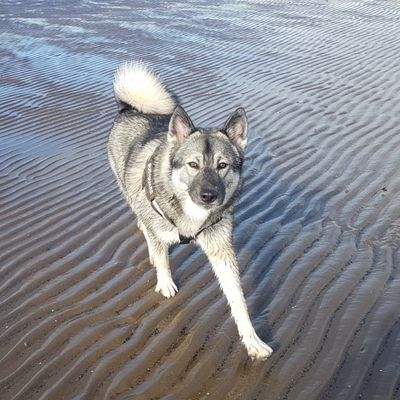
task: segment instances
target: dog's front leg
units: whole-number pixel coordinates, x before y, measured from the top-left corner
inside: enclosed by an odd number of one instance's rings
[[[273,349],[262,341],[257,335],[251,322],[242,289],[240,283],[240,278],[235,254],[232,245],[229,232],[223,228],[220,229],[216,228],[219,232],[212,235],[205,233],[198,238],[198,243],[208,257],[214,272],[225,295],[230,306],[232,315],[236,323],[240,337],[247,350],[250,357],[257,359],[265,359],[273,353]]]
[[[150,260],[156,269],[157,275],[157,283],[155,291],[160,293],[164,296],[168,298],[173,297],[178,291],[178,289],[172,278],[168,257],[168,245],[160,240],[148,230],[143,225],[142,229],[146,239],[148,246]]]

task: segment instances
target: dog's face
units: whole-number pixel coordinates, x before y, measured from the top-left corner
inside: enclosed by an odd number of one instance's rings
[[[226,205],[237,191],[240,183],[240,177],[243,153],[247,138],[247,121],[243,110],[239,109],[228,121],[223,129],[195,129],[189,118],[182,108],[177,108],[171,118],[169,134],[169,140],[173,143],[174,149],[171,160],[172,172],[172,181],[176,195],[181,202],[193,203],[203,209],[210,210]]]

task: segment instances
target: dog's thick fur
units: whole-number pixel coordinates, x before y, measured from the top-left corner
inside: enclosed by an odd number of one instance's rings
[[[232,210],[234,201],[239,189],[243,154],[247,141],[247,119],[243,109],[236,110],[222,129],[196,128],[185,111],[176,102],[157,76],[140,63],[129,63],[122,66],[115,77],[114,88],[119,110],[110,135],[108,146],[109,160],[119,186],[137,218],[137,222],[147,241],[150,261],[155,266],[157,273],[156,291],[168,298],[175,295],[178,290],[172,278],[168,260],[168,247],[185,239],[190,240],[200,246],[209,258],[212,268],[227,299],[241,338],[250,356],[257,359],[266,359],[273,350],[258,337],[251,323],[240,283],[237,261],[232,244]]]

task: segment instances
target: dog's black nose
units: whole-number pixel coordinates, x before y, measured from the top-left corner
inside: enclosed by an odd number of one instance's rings
[[[208,189],[203,189],[200,194],[201,200],[205,203],[209,204],[214,202],[217,198],[218,195],[216,191]]]

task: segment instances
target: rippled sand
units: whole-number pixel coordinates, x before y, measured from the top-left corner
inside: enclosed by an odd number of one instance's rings
[[[400,399],[400,172],[400,5],[395,1],[277,1],[234,3],[197,2],[59,1],[2,1],[0,47],[0,398],[8,400],[137,399],[195,400],[199,399],[282,400]],[[265,340],[279,347],[267,362],[251,362],[240,342],[226,303],[204,255],[191,246],[179,246],[171,252],[171,262],[180,293],[170,301],[154,293],[155,273],[149,264],[145,242],[111,174],[106,157],[106,140],[116,112],[112,91],[112,76],[119,63],[137,58],[154,67],[173,90],[198,125],[221,125],[236,106],[246,107],[251,128],[242,195],[235,210],[235,240],[245,293],[256,329]]]

